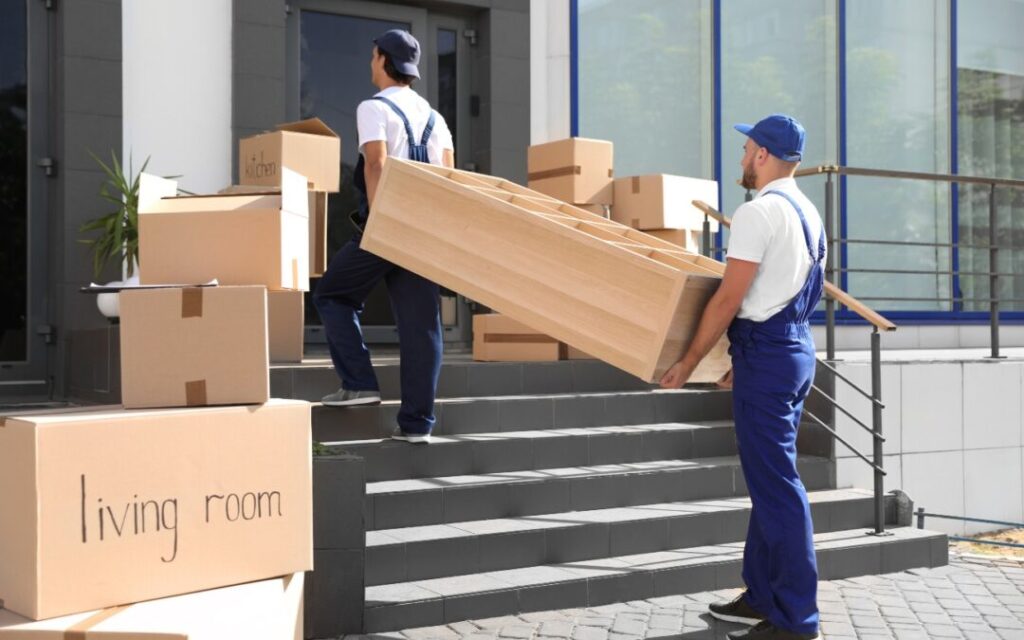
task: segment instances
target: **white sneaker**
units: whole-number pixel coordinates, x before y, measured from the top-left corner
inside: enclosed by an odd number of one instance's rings
[[[417,444],[429,444],[431,440],[431,435],[428,433],[423,434],[403,432],[400,427],[396,427],[391,435],[391,439]]]
[[[324,406],[340,407],[364,405],[373,405],[380,404],[381,398],[379,391],[356,391],[340,388],[338,391],[324,396],[321,401]]]

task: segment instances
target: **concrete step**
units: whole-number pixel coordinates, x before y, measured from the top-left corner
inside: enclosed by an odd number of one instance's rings
[[[742,541],[712,545],[473,574],[367,587],[363,622],[369,633],[447,624],[461,621],[534,611],[593,606],[677,594],[693,593],[741,586]],[[867,536],[863,528],[815,534],[820,579],[826,580],[946,565],[949,545],[944,534],[910,528],[892,528],[888,537]]]
[[[737,541],[745,538],[750,509],[749,498],[725,498],[721,499],[646,505],[404,528],[368,532],[366,540],[366,584],[370,586],[602,558]],[[872,493],[857,489],[816,491],[809,494],[815,531],[819,533],[874,526]],[[890,512],[895,506],[895,499],[889,495],[887,501]]]
[[[441,398],[435,404],[436,425],[434,435],[444,436],[474,433],[683,422],[696,422],[732,419],[731,392],[718,390],[683,389],[631,392],[597,393],[553,393],[518,396],[504,396]],[[313,405],[313,439],[322,442],[340,442],[387,438],[395,427],[399,401],[385,401],[381,405],[343,408]]]
[[[471,397],[550,393],[585,393],[650,390],[654,386],[601,361],[593,360],[572,360],[552,362],[474,362],[465,356],[446,355],[439,378],[438,397]],[[292,398],[315,401],[339,388],[339,380],[329,361],[321,359],[293,365],[272,365],[271,370],[271,396]],[[374,367],[383,397],[387,399],[399,399],[399,358],[375,359]]]
[[[402,479],[496,473],[500,472],[640,462],[657,460],[698,458],[734,455],[736,448],[733,424],[727,420],[693,424],[677,423],[623,426],[533,430],[444,436],[435,437],[429,446],[414,446],[389,439],[323,443],[328,446],[342,446],[345,451],[365,458],[367,482]]]
[[[366,483],[367,531],[498,518],[505,518],[702,499],[746,496],[746,488],[737,456],[660,461],[512,471],[483,474],[386,481]],[[834,462],[822,457],[801,456],[797,464],[808,491],[834,487]]]

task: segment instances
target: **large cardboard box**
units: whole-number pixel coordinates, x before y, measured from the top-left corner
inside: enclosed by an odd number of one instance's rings
[[[263,285],[272,290],[288,289],[309,290],[309,244],[308,193],[305,176],[283,169],[283,186],[280,193],[174,197],[160,196],[175,191],[175,182],[151,176],[140,184],[139,219],[140,281],[144,284],[165,284],[180,285],[207,282],[216,278],[221,285]]]
[[[176,407],[233,404],[261,404],[269,398],[267,294],[263,286],[238,286],[125,290],[120,295],[120,335],[122,404],[127,408]],[[303,292],[283,292],[300,296]]]
[[[300,291],[279,291],[277,292],[268,292],[268,302],[267,309],[269,340],[269,356],[271,362],[301,362],[304,354],[304,293]]]
[[[704,307],[720,283],[724,264],[689,252],[657,238],[579,209],[526,191],[499,178],[392,158],[386,163],[361,247],[545,334],[648,381],[657,381],[684,353],[691,342]],[[691,382],[715,382],[730,367],[724,338],[694,372]]]
[[[649,234],[678,246],[688,251],[700,254],[703,240],[703,229],[650,229],[645,232]],[[714,233],[714,227],[712,227],[712,233]]]
[[[318,117],[305,120],[277,125],[276,130],[239,139],[239,183],[243,185],[283,186],[283,170],[288,169],[306,176],[314,191],[338,192],[340,187],[341,146],[340,137]]]
[[[528,150],[528,188],[568,203],[589,204],[613,204],[613,146],[612,142],[577,137],[531,146]]]
[[[303,597],[304,575],[297,573],[283,577],[213,590],[66,616],[34,622],[5,610],[0,610],[0,640],[225,640],[238,638],[248,640],[303,640]]]
[[[615,203],[611,213],[611,219],[633,228],[642,230],[675,228],[680,229],[701,229],[705,215],[692,204],[692,200],[698,199],[707,202],[716,202],[718,198],[717,181],[660,174],[615,179],[614,184]],[[718,223],[712,219],[712,230],[717,231]]]
[[[555,339],[534,330],[521,323],[500,314],[478,314],[473,316],[473,359],[477,361],[556,361],[560,359],[562,345]]]
[[[273,399],[264,405],[160,410],[127,410],[112,406],[64,413],[9,416],[0,425],[0,597],[10,611],[38,620],[307,571],[312,568],[311,420],[308,402]]]
[[[329,257],[327,253],[327,246],[328,196],[327,192],[311,190],[308,193],[309,232],[309,277],[321,277],[326,270]],[[232,185],[218,191],[222,194],[264,194],[275,195],[280,193],[280,188],[245,185]]]

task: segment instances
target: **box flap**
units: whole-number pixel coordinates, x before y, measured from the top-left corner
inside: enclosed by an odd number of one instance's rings
[[[300,133],[333,137],[338,138],[338,134],[329,127],[320,118],[314,117],[305,120],[277,125],[276,129],[280,131],[286,131]]]
[[[277,210],[282,208],[282,196],[274,194],[265,195],[221,195],[199,196],[184,196],[163,198],[151,204],[144,213],[149,214],[167,213],[222,212],[231,212],[246,209],[254,209]]]
[[[143,213],[154,203],[165,197],[174,197],[177,193],[177,182],[147,173],[142,173],[139,178],[139,185],[138,208],[139,213]]]

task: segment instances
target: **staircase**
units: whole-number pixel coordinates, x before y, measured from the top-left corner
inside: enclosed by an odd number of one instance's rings
[[[441,376],[434,443],[424,447],[383,440],[391,431],[397,410],[398,364],[393,358],[376,364],[385,402],[381,406],[344,409],[313,407],[314,438],[363,458],[366,483],[363,514],[366,529],[363,574],[365,601],[360,628],[343,630],[375,632],[436,625],[521,612],[587,606],[738,586],[749,504],[733,435],[730,392],[713,389],[661,391],[598,361],[581,360],[543,363],[476,363],[448,355]],[[865,535],[874,522],[870,491],[837,488],[831,449],[808,426],[801,438],[800,472],[811,498],[822,580],[946,564],[946,536],[897,525],[897,497],[887,497],[888,536]],[[333,370],[323,362],[272,369],[272,395],[314,400],[338,387]],[[325,498],[317,497],[317,512],[334,508]],[[327,597],[328,606],[352,606]],[[329,487],[317,487],[317,496],[330,495]]]

